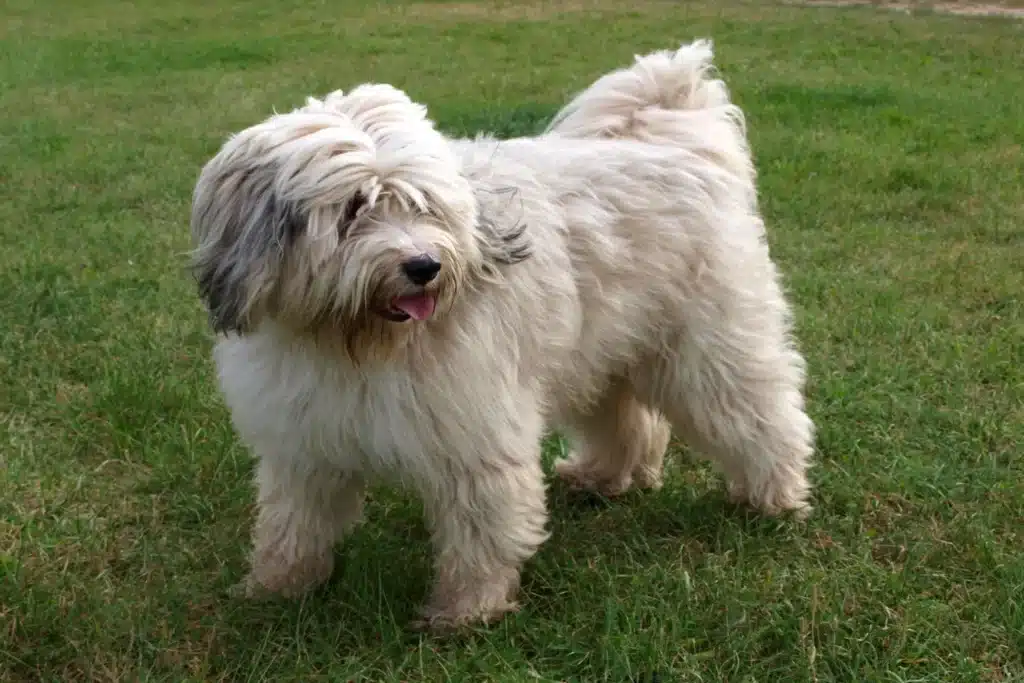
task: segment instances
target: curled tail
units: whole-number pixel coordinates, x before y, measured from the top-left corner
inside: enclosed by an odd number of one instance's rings
[[[630,139],[653,144],[682,147],[713,160],[725,169],[753,182],[754,176],[742,110],[730,100],[725,82],[714,77],[712,41],[697,40],[674,51],[666,50],[635,57],[634,65],[605,74],[577,96],[556,115],[548,127],[546,133],[575,138],[609,138]]]

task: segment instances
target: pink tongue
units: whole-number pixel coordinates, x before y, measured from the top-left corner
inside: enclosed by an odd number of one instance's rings
[[[415,320],[424,320],[428,318],[433,314],[435,307],[435,300],[433,296],[425,295],[411,295],[396,298],[393,302],[393,306],[397,309],[402,311]]]

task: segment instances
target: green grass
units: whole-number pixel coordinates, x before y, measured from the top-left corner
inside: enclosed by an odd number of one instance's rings
[[[578,2],[562,15],[543,5],[379,4],[293,0],[185,0],[167,3],[102,0],[10,0],[0,30],[0,519],[0,681],[625,681],[657,673],[662,681],[947,681],[1024,681],[1024,153],[1024,23],[859,9],[779,7],[748,3],[642,3]],[[707,35],[716,38],[718,61],[749,121],[774,255],[786,274],[810,368],[809,407],[819,427],[815,516],[804,525],[761,519],[726,504],[719,481],[702,465],[674,456],[665,489],[612,502],[581,499],[551,486],[552,538],[525,570],[522,612],[493,627],[446,638],[419,635],[406,629],[428,587],[430,555],[418,501],[398,491],[376,491],[365,523],[342,549],[333,582],[300,602],[252,604],[226,596],[245,570],[251,508],[250,459],[234,435],[212,378],[206,320],[185,269],[190,195],[197,171],[229,132],[300,103],[306,95],[377,79],[408,89],[449,132],[531,133],[574,91],[636,53]]]

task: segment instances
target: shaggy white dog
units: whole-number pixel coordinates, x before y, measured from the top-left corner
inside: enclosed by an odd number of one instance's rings
[[[768,513],[809,510],[807,471],[814,427],[803,409],[804,362],[790,338],[790,313],[766,244],[741,112],[711,70],[711,42],[700,42],[638,58],[631,68],[605,75],[568,105],[542,136],[510,140],[450,140],[435,130],[423,107],[388,85],[364,85],[270,118],[230,138],[198,177],[192,216],[196,276],[219,338],[215,351],[220,383],[237,430],[258,459],[258,508],[248,592],[294,595],[326,580],[332,570],[333,546],[359,519],[366,484],[388,475],[422,496],[436,551],[437,583],[424,613],[427,626],[442,627],[495,618],[514,608],[520,568],[547,538],[541,442],[547,428],[571,435],[575,453],[556,468],[569,483],[611,495],[632,487],[659,487],[670,427],[723,470],[732,496]]]

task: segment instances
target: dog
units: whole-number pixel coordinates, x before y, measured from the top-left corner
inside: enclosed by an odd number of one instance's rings
[[[805,363],[792,334],[792,314],[767,245],[743,114],[714,68],[710,39],[637,57],[633,65],[604,75],[570,101],[541,135],[514,139],[450,139],[437,130],[423,107],[389,84],[363,84],[347,93],[336,91],[232,135],[202,169],[194,191],[191,221],[194,275],[217,339],[213,353],[220,386],[235,429],[256,457],[257,506],[250,571],[242,585],[249,596],[298,595],[329,579],[335,545],[360,519],[366,486],[382,481],[409,488],[422,497],[435,555],[436,578],[419,626],[442,629],[495,620],[515,609],[521,567],[548,538],[541,446],[546,432],[558,429],[573,446],[556,473],[573,486],[613,496],[634,487],[657,489],[671,430],[722,471],[730,497],[767,514],[808,514],[814,426],[804,409]]]

